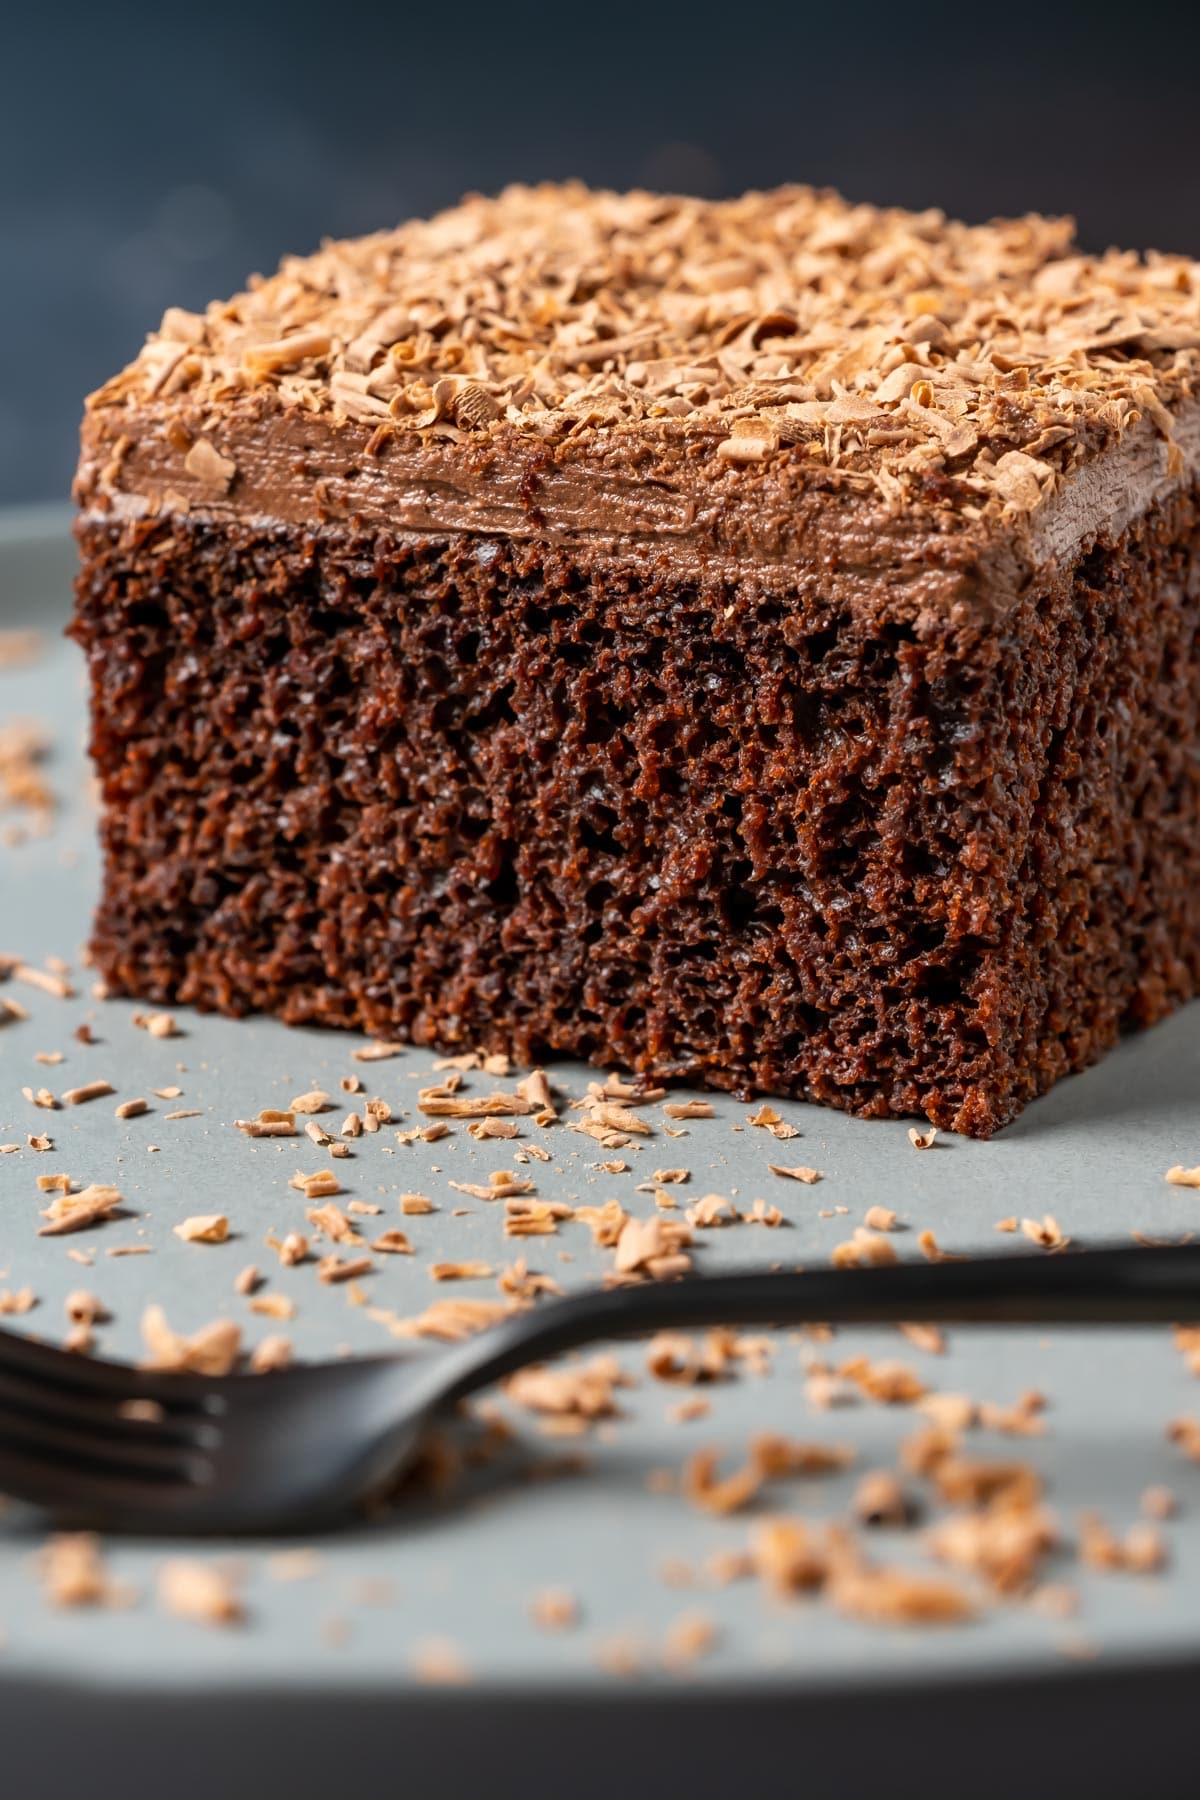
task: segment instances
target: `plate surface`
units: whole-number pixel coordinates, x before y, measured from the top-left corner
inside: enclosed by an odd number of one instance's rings
[[[896,1719],[925,1703],[941,1731],[951,1690],[961,1723],[992,1697],[1013,1728],[1050,1732],[1085,1695],[1164,1693],[1157,1671],[1200,1654],[1200,1473],[1166,1443],[1167,1420],[1200,1409],[1196,1383],[1165,1331],[953,1331],[944,1356],[926,1355],[888,1331],[844,1331],[828,1351],[778,1333],[768,1376],[746,1375],[704,1390],[709,1416],[683,1425],[670,1417],[682,1394],[649,1378],[639,1346],[618,1352],[635,1383],[622,1393],[620,1418],[584,1439],[553,1440],[516,1412],[517,1440],[503,1465],[469,1480],[442,1505],[414,1504],[385,1524],[321,1543],[316,1574],[287,1584],[271,1577],[268,1544],[200,1548],[241,1564],[248,1624],[223,1632],[164,1617],[154,1602],[155,1570],[182,1547],[126,1542],[109,1547],[111,1569],[143,1596],[127,1613],[52,1611],[39,1592],[31,1521],[13,1510],[0,1530],[0,1717],[19,1736],[65,1685],[155,1701],[163,1719],[232,1690],[264,1697],[238,1740],[302,1699],[310,1725],[335,1700],[360,1731],[420,1718],[430,1747],[455,1717],[485,1721],[496,1746],[520,1718],[548,1756],[544,1702],[592,1739],[670,1729],[702,1792],[721,1760],[704,1735],[732,1702],[729,1731],[767,1710],[743,1755],[792,1753],[774,1729],[803,1730],[814,1782],[836,1747],[813,1733],[822,1717],[863,1779],[874,1749],[848,1745],[844,1720],[861,1699]],[[386,1128],[336,1167],[347,1197],[381,1205],[384,1224],[404,1223],[418,1254],[380,1259],[364,1307],[305,1268],[279,1269],[264,1238],[303,1226],[305,1202],[287,1180],[325,1160],[306,1140],[249,1143],[231,1120],[359,1074],[408,1127],[432,1057],[416,1050],[374,1065],[354,1062],[355,1037],[178,1013],[182,1036],[158,1041],[132,1026],[133,1004],[95,1002],[79,958],[97,882],[81,658],[61,637],[73,556],[62,515],[10,515],[0,534],[0,626],[43,630],[47,652],[29,668],[0,670],[0,723],[21,716],[44,724],[52,745],[44,768],[60,804],[51,831],[0,850],[0,950],[71,961],[80,997],[65,1002],[21,988],[31,1019],[0,1032],[0,1142],[48,1129],[55,1153],[0,1156],[3,1288],[33,1287],[40,1304],[21,1324],[55,1339],[70,1290],[94,1286],[115,1315],[99,1334],[103,1353],[137,1357],[143,1308],[153,1300],[186,1332],[221,1314],[239,1318],[249,1344],[284,1329],[306,1359],[390,1347],[371,1307],[410,1315],[449,1292],[492,1297],[494,1280],[435,1287],[431,1261],[481,1259],[498,1271],[518,1254],[568,1287],[599,1279],[610,1260],[578,1223],[525,1244],[503,1238],[501,1209],[450,1189],[507,1165],[506,1144],[474,1142],[460,1124],[441,1143],[405,1146]],[[745,1545],[749,1520],[709,1518],[650,1478],[710,1444],[732,1465],[756,1430],[852,1445],[858,1471],[888,1465],[919,1421],[911,1410],[862,1403],[819,1413],[806,1406],[803,1358],[861,1353],[907,1361],[929,1386],[1008,1404],[1032,1387],[1047,1395],[1046,1435],[1020,1441],[977,1432],[971,1448],[1036,1463],[1066,1536],[1087,1506],[1120,1531],[1135,1521],[1145,1487],[1167,1483],[1181,1502],[1163,1576],[1091,1575],[1066,1556],[1047,1572],[1079,1589],[1078,1617],[1058,1622],[1021,1605],[998,1607],[967,1628],[879,1630],[808,1604],[773,1605],[756,1584],[672,1586],[661,1577],[668,1557],[699,1570],[711,1553]],[[706,1270],[767,1262],[822,1263],[877,1202],[900,1213],[902,1256],[928,1228],[949,1251],[998,1249],[998,1219],[1051,1212],[1078,1246],[1128,1241],[1131,1230],[1176,1239],[1200,1224],[1200,1194],[1163,1182],[1169,1164],[1200,1162],[1200,1007],[1191,1007],[1051,1093],[990,1145],[949,1138],[916,1153],[901,1122],[860,1122],[819,1108],[778,1103],[802,1135],[786,1145],[745,1124],[750,1107],[716,1095],[714,1115],[671,1139],[655,1106],[653,1136],[620,1153],[631,1173],[605,1174],[598,1145],[561,1127],[539,1134],[554,1160],[529,1168],[543,1197],[654,1209],[634,1187],[660,1165],[692,1170],[681,1203],[715,1190],[745,1209],[759,1196],[784,1210],[785,1228],[702,1231],[695,1259]],[[84,1238],[38,1239],[36,1175],[56,1170],[121,1186],[129,1215]],[[23,1084],[63,1089],[98,1076],[152,1104],[148,1114],[121,1123],[109,1099],[48,1114],[24,1102]],[[656,1654],[673,1622],[693,1611],[715,1622],[717,1647],[683,1676],[664,1672]],[[780,1484],[770,1504],[814,1519],[844,1511],[856,1475]],[[471,1685],[434,1701],[413,1672],[429,1639],[452,1641],[471,1672]],[[298,1307],[289,1325],[254,1315],[232,1284],[251,1261]],[[578,1629],[548,1634],[529,1619],[530,1597],[545,1586],[567,1587],[581,1603]],[[185,1215],[225,1211],[236,1235],[219,1248],[183,1244],[170,1229]],[[616,1639],[642,1645],[647,1667],[632,1686],[601,1670],[597,1650]],[[529,1466],[580,1449],[586,1473],[528,1482]],[[882,1559],[928,1566],[912,1533],[879,1536]],[[771,1176],[769,1161],[815,1164],[824,1180],[811,1188]],[[398,1194],[425,1192],[439,1210],[400,1221]],[[594,1072],[559,1063],[554,1082],[576,1096]],[[88,1736],[100,1744],[110,1709],[90,1703]],[[92,1274],[68,1258],[67,1247],[97,1250]],[[591,1792],[605,1759],[598,1750],[577,1790]],[[149,1246],[152,1254],[108,1259],[113,1245]],[[72,1034],[87,1019],[98,1041],[83,1047]],[[62,1050],[61,1068],[33,1060]]]

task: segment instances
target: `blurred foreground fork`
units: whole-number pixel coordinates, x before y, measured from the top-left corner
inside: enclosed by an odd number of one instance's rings
[[[266,1533],[333,1525],[389,1487],[415,1457],[426,1429],[461,1399],[524,1366],[603,1339],[718,1325],[901,1322],[1067,1325],[1156,1324],[1200,1319],[1200,1246],[1168,1249],[1117,1249],[1047,1257],[1028,1254],[845,1270],[733,1274],[581,1293],[520,1313],[474,1339],[430,1355],[379,1357],[219,1379],[145,1371],[68,1353],[0,1331],[0,1492],[40,1505],[70,1522],[144,1533]]]

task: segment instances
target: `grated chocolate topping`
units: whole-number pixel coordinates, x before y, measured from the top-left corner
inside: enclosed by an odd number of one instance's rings
[[[1173,408],[1193,393],[1200,362],[1200,267],[1179,255],[1078,252],[1070,220],[1034,216],[971,227],[943,216],[850,204],[831,192],[794,186],[717,203],[645,193],[593,192],[574,184],[510,188],[493,200],[475,196],[436,217],[283,261],[278,273],[198,315],[171,307],[135,362],[89,399],[91,411],[182,402],[217,421],[234,399],[369,425],[376,453],[397,433],[452,438],[520,434],[550,445],[603,433],[663,434],[669,424],[707,440],[718,463],[755,464],[793,449],[898,503],[925,476],[950,472],[962,482],[961,506],[1030,509],[1073,468],[1147,418],[1170,441]],[[198,432],[187,448],[188,467],[223,492],[236,470],[217,442]]]

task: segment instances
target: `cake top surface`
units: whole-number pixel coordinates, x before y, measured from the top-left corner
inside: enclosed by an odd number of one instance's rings
[[[340,521],[392,531],[497,533],[614,547],[622,554],[670,559],[678,579],[734,579],[785,566],[792,593],[819,583],[919,616],[961,605],[993,613],[1098,531],[1115,535],[1200,466],[1200,265],[1178,255],[1079,252],[1070,221],[1035,216],[970,227],[941,215],[850,204],[831,192],[794,186],[720,202],[564,185],[520,186],[366,238],[328,244],[200,314],[170,308],[136,360],[88,399],[76,493],[84,507],[119,517],[190,511],[321,529]]]
[[[796,186],[719,202],[568,186],[512,187],[493,200],[474,196],[436,217],[285,260],[276,274],[201,315],[170,309],[132,367],[92,398],[92,406],[177,394],[215,405],[255,388],[282,407],[338,415],[392,431],[492,433],[514,430],[546,440],[674,422],[699,433],[718,432],[722,459],[753,463],[791,445],[896,499],[908,483],[932,471],[952,471],[983,504],[1035,505],[1045,487],[1149,415],[1169,439],[1171,407],[1190,395],[1200,368],[1200,266],[1180,256],[1078,253],[1070,220],[1032,217],[971,227],[928,213],[852,205],[831,193]]]

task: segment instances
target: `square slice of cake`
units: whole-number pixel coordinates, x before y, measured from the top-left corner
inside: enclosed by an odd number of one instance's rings
[[[732,1089],[817,1098],[868,1115],[914,1115],[985,1137],[1055,1081],[1196,992],[1200,972],[1200,406],[1200,269],[1181,257],[1079,253],[1069,222],[1030,217],[976,228],[795,187],[721,203],[548,186],[513,190],[359,241],[332,243],[200,314],[171,309],[136,360],[88,400],[77,489],[82,562],[74,632],[89,661],[105,868],[93,953],[113,991],[535,1059],[562,1052]]]

